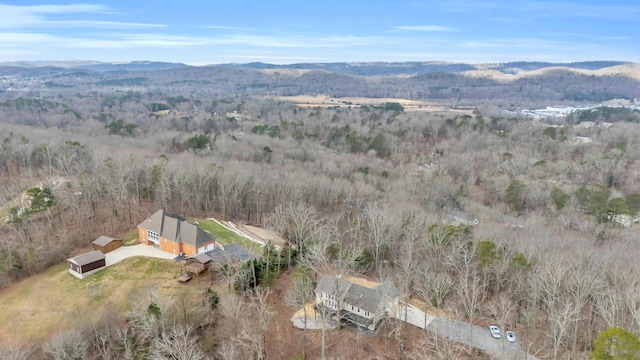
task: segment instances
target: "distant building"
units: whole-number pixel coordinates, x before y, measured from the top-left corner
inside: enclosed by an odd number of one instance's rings
[[[638,217],[633,217],[629,215],[625,214],[619,214],[615,215],[611,215],[607,217],[619,225],[624,228],[628,228],[635,224],[639,223],[640,222],[640,218]]]
[[[575,142],[580,143],[591,143],[593,142],[592,138],[588,137],[575,136],[574,139]]]
[[[479,220],[477,219],[457,211],[454,211],[449,214],[447,218],[443,222],[446,224],[456,226],[462,225],[473,226],[479,224]]]

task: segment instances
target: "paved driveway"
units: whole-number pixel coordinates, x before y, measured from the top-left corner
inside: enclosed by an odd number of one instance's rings
[[[389,314],[391,316],[416,326],[457,342],[469,345],[475,348],[480,349],[490,355],[493,359],[516,360],[524,359],[529,360],[538,360],[533,356],[528,354],[522,349],[518,343],[511,343],[506,340],[504,336],[500,339],[495,339],[491,337],[489,329],[449,319],[431,316],[411,305],[400,302],[394,311]]]
[[[105,254],[105,258],[106,266],[110,266],[123,260],[130,257],[142,256],[165,259],[174,259],[176,255],[169,253],[163,251],[152,246],[141,244],[130,246],[123,246]]]
[[[390,316],[394,317],[402,321],[406,321],[408,323],[418,327],[424,329],[435,319],[435,317],[425,313],[414,306],[410,304],[406,304],[403,302],[399,302],[394,311],[390,312]]]
[[[503,359],[507,360],[518,359],[537,360],[537,358],[528,354],[520,347],[519,343],[511,343],[506,340],[504,336],[500,339],[495,339],[491,336],[488,328],[484,328],[466,323],[444,318],[436,318],[427,326],[427,330],[455,341],[466,344],[484,351],[495,359]]]

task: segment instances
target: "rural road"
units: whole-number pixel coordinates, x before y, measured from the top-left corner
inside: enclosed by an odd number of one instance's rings
[[[411,305],[405,308],[405,304],[402,303],[397,306],[396,311],[391,315],[404,322],[406,317],[406,322],[423,329],[425,329],[438,335],[463,344],[466,344],[483,351],[495,359],[510,360],[537,360],[537,358],[528,354],[520,346],[518,342],[512,343],[507,341],[504,336],[500,339],[494,339],[490,334],[489,329],[445,318],[435,317],[426,313]]]

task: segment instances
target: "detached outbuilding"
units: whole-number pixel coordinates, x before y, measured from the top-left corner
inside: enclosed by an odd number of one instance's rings
[[[105,236],[101,236],[92,242],[94,251],[95,250],[101,251],[104,255],[105,254],[122,246],[122,240],[118,238]]]
[[[209,266],[212,261],[211,257],[206,254],[200,254],[187,258],[183,265],[184,271],[198,275],[203,272],[209,269]]]
[[[100,250],[96,250],[91,252],[74,257],[68,259],[69,267],[69,272],[73,275],[81,279],[105,267],[106,265],[106,257]]]

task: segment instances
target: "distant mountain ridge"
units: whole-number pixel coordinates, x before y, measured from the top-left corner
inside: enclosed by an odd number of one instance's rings
[[[619,61],[591,61],[567,63],[535,62],[520,61],[516,62],[480,64],[466,64],[468,63],[427,61],[428,62],[347,62],[325,63],[300,63],[281,65],[257,62],[249,63],[205,65],[208,67],[232,68],[241,69],[266,70],[288,69],[297,70],[320,70],[342,74],[364,76],[418,75],[433,73],[446,73],[459,74],[465,72],[479,70],[492,70],[507,74],[514,74],[554,67],[562,67],[570,69],[595,70],[631,63]],[[114,62],[82,61],[21,61],[17,62],[0,62],[0,67],[6,70],[16,67],[28,69],[37,69],[48,68],[52,71],[56,68],[65,69],[79,69],[100,72],[129,72],[167,70],[194,67],[181,63],[146,61]]]
[[[48,68],[73,69],[83,69],[98,72],[121,71],[129,72],[130,71],[147,71],[164,70],[188,67],[187,65],[180,63],[145,61],[110,62],[88,61],[21,61],[17,62],[0,62],[0,68],[4,68],[17,67],[30,69],[47,67]]]
[[[333,63],[301,63],[286,65],[276,65],[258,62],[243,64],[222,64],[216,66],[257,69],[285,69],[308,70],[323,70],[338,73],[354,75],[367,76],[412,75],[416,75],[440,72],[457,74],[467,71],[490,69],[509,74],[513,74],[522,71],[531,71],[551,67],[564,67],[573,69],[596,70],[619,65],[627,63],[620,61],[589,61],[585,62],[563,63],[537,62],[515,62],[488,64],[474,64],[447,62],[363,62],[349,63],[345,62]]]
[[[499,102],[503,105],[534,104],[592,104],[613,99],[626,99],[631,101],[640,98],[640,62],[596,61],[573,63],[521,62],[486,64],[472,64],[437,62],[308,63],[281,65],[259,63],[192,66],[184,64],[140,61],[112,63],[88,62],[36,62],[0,63],[0,76],[17,77],[0,83],[0,92],[12,97],[24,91],[61,92],[94,89],[105,91],[116,89],[137,90],[169,84],[187,88],[215,86],[221,93],[269,96],[293,96],[315,94],[326,94],[333,97],[403,98],[471,105],[481,102]]]

